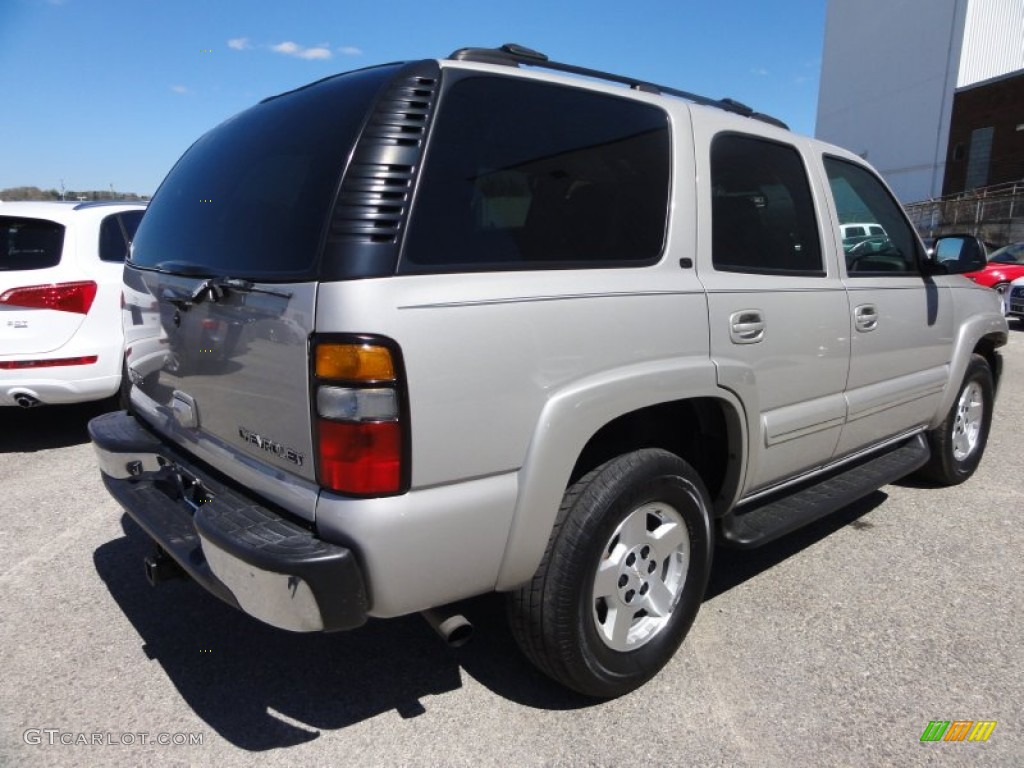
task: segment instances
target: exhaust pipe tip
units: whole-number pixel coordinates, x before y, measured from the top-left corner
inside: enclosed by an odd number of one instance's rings
[[[185,574],[179,565],[164,552],[160,551],[144,558],[143,564],[146,578],[150,585],[154,587],[163,582],[183,578]]]
[[[35,397],[26,393],[19,393],[13,396],[16,404],[22,408],[27,409],[40,405],[40,401]]]
[[[422,616],[447,645],[452,648],[459,648],[467,644],[473,635],[473,626],[462,614],[451,614],[434,609],[429,609],[421,612]]]

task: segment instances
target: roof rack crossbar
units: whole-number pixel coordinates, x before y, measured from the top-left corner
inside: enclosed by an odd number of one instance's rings
[[[550,60],[545,54],[515,43],[507,43],[498,48],[464,48],[456,50],[448,58],[453,59],[512,66],[527,65],[618,83],[642,92],[675,96],[700,105],[715,107],[723,110],[769,123],[788,130],[787,124],[773,117],[757,112],[748,106],[729,98],[716,99],[630,77]]]

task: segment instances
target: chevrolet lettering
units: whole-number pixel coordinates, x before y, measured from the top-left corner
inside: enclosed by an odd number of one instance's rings
[[[244,427],[240,426],[238,430],[240,436],[243,440],[256,446],[266,452],[270,452],[299,466],[303,466],[304,456],[296,450],[289,448],[262,436],[255,432]]]

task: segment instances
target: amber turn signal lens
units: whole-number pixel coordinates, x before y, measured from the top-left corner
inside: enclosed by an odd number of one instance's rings
[[[324,343],[316,346],[316,374],[318,378],[335,379],[342,379],[350,381],[393,381],[395,377],[394,367],[390,352],[386,347],[367,344],[338,344]]]

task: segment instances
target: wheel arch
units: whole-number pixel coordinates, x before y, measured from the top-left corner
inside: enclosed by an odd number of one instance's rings
[[[972,318],[961,325],[954,342],[950,365],[949,375],[940,405],[928,428],[933,429],[941,423],[952,406],[964,377],[972,355],[978,354],[985,358],[992,372],[995,387],[997,392],[1002,369],[1002,360],[997,348],[1007,344],[1008,332],[1005,317],[991,315],[980,315]]]
[[[646,447],[663,447],[689,461],[699,473],[701,467],[710,474],[705,481],[717,514],[728,510],[741,484],[746,448],[746,427],[743,407],[734,394],[717,386],[715,366],[708,358],[700,360],[671,360],[650,362],[608,372],[579,381],[551,396],[540,414],[523,466],[519,471],[519,491],[496,589],[509,590],[531,579],[540,562],[566,488],[582,475],[615,455]],[[701,442],[702,436],[714,445],[709,452]]]
[[[973,353],[978,354],[985,358],[992,373],[994,388],[997,393],[1002,371],[1002,358],[996,348],[1006,342],[1000,342],[999,338],[993,335],[988,335],[980,339],[974,347]]]

